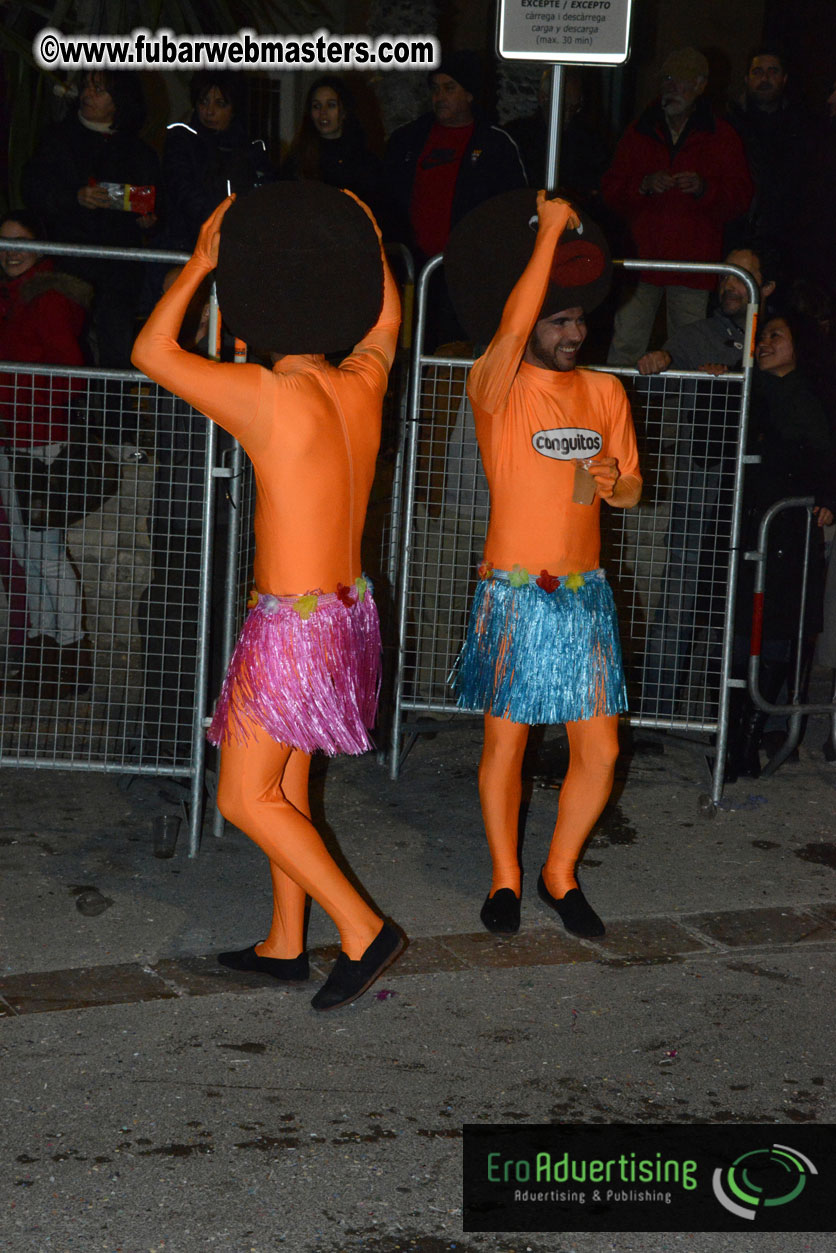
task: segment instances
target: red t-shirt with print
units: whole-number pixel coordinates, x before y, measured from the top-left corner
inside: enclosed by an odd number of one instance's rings
[[[417,163],[410,209],[410,218],[418,247],[426,257],[431,257],[443,251],[450,233],[451,215],[456,183],[462,159],[473,134],[474,126],[473,122],[463,127],[447,127],[434,122]]]

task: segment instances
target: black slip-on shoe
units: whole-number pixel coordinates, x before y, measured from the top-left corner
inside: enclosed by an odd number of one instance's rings
[[[607,932],[603,922],[587,901],[582,891],[578,888],[571,889],[560,900],[552,896],[545,884],[541,870],[537,885],[538,894],[544,902],[557,912],[568,932],[583,938],[596,938],[602,936]]]
[[[279,959],[263,957],[256,954],[254,945],[239,951],[229,951],[218,954],[217,960],[221,964],[233,970],[266,974],[281,982],[300,983],[309,980],[309,960],[306,951],[293,959]]]
[[[311,1000],[312,1008],[321,1011],[335,1009],[350,1003],[360,997],[389,965],[396,959],[405,946],[405,938],[392,926],[385,922],[380,932],[358,960],[350,960],[344,952],[340,953],[327,979]]]
[[[496,890],[493,896],[486,897],[480,913],[480,920],[489,932],[501,935],[511,935],[519,932],[520,922],[521,899],[509,887]]]

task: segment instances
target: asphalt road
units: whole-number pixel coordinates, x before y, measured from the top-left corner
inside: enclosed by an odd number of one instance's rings
[[[701,817],[697,801],[706,784],[701,745],[649,735],[623,769],[615,801],[590,844],[584,864],[584,889],[609,925],[605,942],[568,939],[532,890],[555,816],[562,747],[556,736],[534,757],[525,842],[526,887],[521,935],[503,942],[480,930],[477,914],[487,886],[487,863],[474,787],[480,728],[461,723],[417,744],[394,785],[371,757],[331,763],[318,777],[316,811],[372,897],[410,935],[410,949],[363,1000],[347,1010],[316,1015],[308,1000],[333,959],[335,934],[316,906],[308,929],[315,976],[310,985],[286,990],[259,976],[238,977],[215,965],[215,951],[261,939],[269,917],[269,885],[261,854],[237,831],[204,843],[199,860],[152,858],[148,820],[166,806],[148,781],[123,792],[112,777],[15,770],[0,771],[3,970],[0,980],[2,1194],[8,1211],[0,1235],[2,1253],[202,1253],[266,1253],[279,1248],[336,1253],[598,1252],[648,1250],[670,1253],[824,1253],[834,1245],[827,1233],[714,1232],[482,1234],[462,1231],[462,1127],[467,1123],[777,1123],[787,1138],[795,1126],[834,1122],[832,992],[836,947],[835,771],[813,745],[771,780],[733,786],[713,821]],[[80,912],[84,891],[106,902],[98,914]]]

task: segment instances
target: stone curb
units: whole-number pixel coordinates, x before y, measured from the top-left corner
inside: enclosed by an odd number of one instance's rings
[[[809,906],[771,907],[615,921],[601,941],[584,941],[546,927],[503,939],[484,932],[417,937],[386,977],[387,981],[405,976],[504,968],[546,967],[592,962],[611,967],[677,962],[696,957],[767,951],[780,952],[799,944],[831,945],[836,941],[836,902]],[[214,994],[242,994],[277,984],[270,976],[228,971],[211,956],[162,958],[150,964],[130,963],[0,976],[0,1018]],[[313,979],[324,979],[337,954],[337,945],[310,950]]]

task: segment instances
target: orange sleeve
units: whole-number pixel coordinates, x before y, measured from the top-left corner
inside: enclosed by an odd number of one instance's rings
[[[150,378],[187,402],[239,438],[251,423],[258,407],[265,370],[259,365],[211,362],[181,348],[177,342],[177,336],[192,297],[211,268],[204,258],[196,254],[188,262],[169,290],[157,304],[135,342],[131,359],[133,364]]]
[[[389,373],[395,356],[401,319],[401,307],[397,286],[390,270],[381,241],[380,245],[383,270],[383,299],[380,313],[375,324],[340,365],[341,370],[366,376],[371,384],[385,392]],[[378,235],[380,242],[380,233],[373,218],[369,213]]]
[[[499,326],[486,351],[472,367],[468,384],[468,392],[475,408],[488,415],[498,414],[504,407],[531,334],[537,321],[547,293],[549,276],[556,247],[572,211],[571,206],[561,201],[547,201],[541,207],[540,219],[533,253],[525,269],[512,290],[505,305]]]

